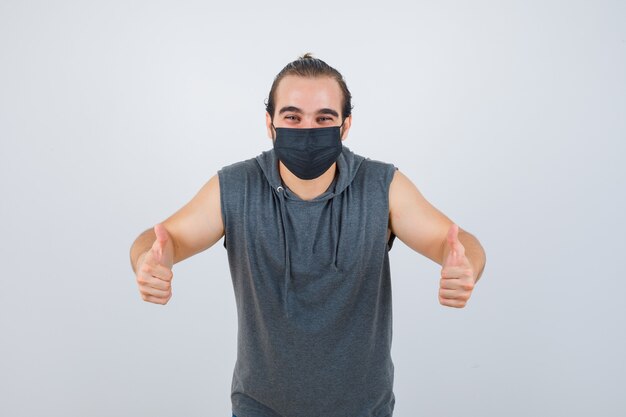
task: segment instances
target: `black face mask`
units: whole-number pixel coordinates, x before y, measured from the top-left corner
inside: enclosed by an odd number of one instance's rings
[[[274,148],[278,158],[294,175],[301,179],[308,180],[316,178],[326,172],[338,158],[342,151],[341,132],[341,126],[337,126],[317,128],[276,128],[272,124],[276,132],[276,137],[274,141]]]

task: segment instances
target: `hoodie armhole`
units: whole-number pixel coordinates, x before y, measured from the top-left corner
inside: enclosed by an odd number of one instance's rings
[[[395,173],[399,168],[392,164],[388,164],[387,175],[385,181],[385,186],[387,207],[387,211],[388,221],[389,223],[389,195],[390,185],[395,175]],[[397,236],[391,231],[389,238],[387,242],[387,251],[390,251]]]
[[[229,227],[229,221],[227,213],[228,211],[226,208],[226,198],[227,198],[225,194],[226,188],[223,169],[219,169],[218,172],[218,177],[220,193],[220,206],[223,223],[224,228],[224,232],[223,247],[227,250],[227,243]]]

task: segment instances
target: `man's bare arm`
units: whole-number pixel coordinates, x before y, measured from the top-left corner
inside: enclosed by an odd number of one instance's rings
[[[396,171],[390,187],[389,197],[390,217],[390,229],[398,238],[414,250],[443,266],[444,261],[448,258],[449,248],[447,241],[448,232],[453,223],[450,219],[428,202],[422,195],[414,184],[400,171]],[[477,239],[469,233],[459,228],[458,238],[465,248],[465,255],[468,259],[476,275],[476,280],[482,275],[486,261],[485,252]]]
[[[174,254],[173,262],[177,263],[207,249],[217,242],[224,234],[224,228],[221,213],[219,179],[215,174],[187,204],[161,223],[168,232],[173,244]],[[136,267],[142,255],[150,249],[156,239],[155,231],[151,228],[145,231],[136,239],[131,248],[130,253],[131,266],[136,274]]]
[[[441,265],[444,259],[441,247],[442,243],[446,241],[447,232],[452,224],[450,219],[427,201],[416,187],[399,169],[395,174],[390,186],[389,201],[390,229],[400,240],[415,251]]]

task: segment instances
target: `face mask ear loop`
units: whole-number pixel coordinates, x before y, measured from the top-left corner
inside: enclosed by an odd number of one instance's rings
[[[344,138],[343,137],[343,133],[344,133],[342,129],[344,125],[346,118],[343,118],[342,123],[339,127],[340,129],[340,139]]]

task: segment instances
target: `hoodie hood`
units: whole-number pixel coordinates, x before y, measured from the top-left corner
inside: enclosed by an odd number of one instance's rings
[[[286,200],[304,201],[284,186],[279,173],[278,159],[273,148],[264,152],[255,158],[261,168],[276,197],[279,201],[281,219],[285,252],[285,262],[283,302],[284,313],[287,318],[291,317],[293,313],[290,306],[292,297],[296,297],[296,294],[289,294],[294,291],[291,261],[291,243],[297,238],[289,226],[287,220],[287,207]],[[327,243],[334,247],[338,246],[340,223],[340,208],[335,196],[340,194],[352,183],[361,164],[365,158],[355,154],[346,147],[342,145],[342,151],[337,160],[337,174],[330,186],[325,192],[313,199],[305,202],[312,204],[328,204],[330,208],[330,219],[331,225]],[[337,271],[337,253],[335,249],[331,264],[335,271]]]
[[[337,160],[337,169],[338,173],[327,191],[310,201],[321,201],[329,199],[343,192],[352,182],[357,172],[360,165],[365,158],[361,156],[354,154],[349,148],[344,145],[342,151]],[[302,200],[296,195],[284,187],[279,172],[278,163],[278,159],[274,149],[270,149],[257,156],[256,160],[260,166],[268,182],[273,189],[279,191],[284,190],[285,198],[295,200]]]

